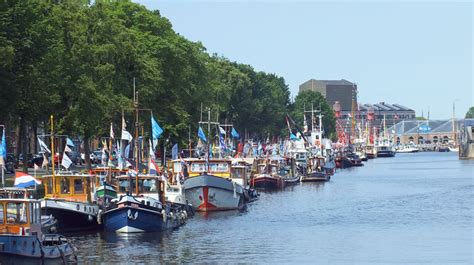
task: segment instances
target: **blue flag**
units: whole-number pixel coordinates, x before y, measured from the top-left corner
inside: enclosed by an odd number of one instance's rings
[[[224,138],[222,134],[220,134],[219,137],[221,150],[226,151],[227,147],[226,149],[226,146]]]
[[[199,127],[198,132],[198,136],[202,141],[207,142],[206,137],[201,127]]]
[[[173,160],[178,159],[178,145],[177,143],[173,145],[172,150],[172,158]]]
[[[297,140],[297,138],[292,132],[290,135],[290,140]]]
[[[152,116],[151,118],[152,130],[153,139],[155,140],[158,139],[163,132],[163,130]]]
[[[233,128],[232,127],[231,133],[232,137],[236,138],[240,138],[240,136],[238,132]]]
[[[6,144],[5,129],[3,129],[2,139],[0,147],[0,156],[4,158],[2,159],[6,159]]]
[[[74,147],[75,146],[73,142],[70,138],[67,138],[66,141],[67,145],[70,146]]]

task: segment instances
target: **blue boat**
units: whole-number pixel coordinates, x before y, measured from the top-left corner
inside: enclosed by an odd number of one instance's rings
[[[65,263],[71,258],[76,259],[75,249],[64,236],[53,234],[42,234],[41,227],[41,209],[39,200],[29,199],[0,199],[0,213],[2,214],[0,220],[0,263],[7,261],[11,261],[16,257],[31,263],[35,260],[41,260],[41,261],[58,259]]]
[[[157,194],[157,198],[150,196],[125,194],[114,200],[111,203],[99,217],[104,225],[104,229],[109,232],[128,233],[157,232],[175,228],[185,223],[187,219],[187,212],[183,210],[181,205],[171,205],[171,203],[163,203],[160,199],[163,192],[160,177],[153,175],[140,175],[138,181],[139,191],[146,193],[147,190],[155,190]],[[135,185],[135,180],[131,182]]]

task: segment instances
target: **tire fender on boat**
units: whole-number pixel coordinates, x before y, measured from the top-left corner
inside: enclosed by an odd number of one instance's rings
[[[167,222],[167,218],[166,211],[163,209],[161,212],[164,224],[165,223]]]

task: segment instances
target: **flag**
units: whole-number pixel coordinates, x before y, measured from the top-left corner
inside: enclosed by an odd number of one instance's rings
[[[289,131],[290,135],[290,139],[291,139],[292,131],[291,132],[291,127],[289,121],[288,116],[285,117],[286,121]]]
[[[41,168],[35,163],[33,163],[34,167],[34,170],[37,170]]]
[[[75,146],[73,142],[70,138],[68,138],[66,139],[66,143],[69,147],[70,146],[74,147]]]
[[[5,128],[3,128],[2,141],[1,139],[0,150],[0,164],[4,165],[6,161],[6,143]],[[2,170],[1,168],[0,170]]]
[[[297,138],[292,132],[290,135],[290,140],[297,140]]]
[[[110,136],[113,140],[115,138],[113,128],[113,123],[111,123],[110,128]]]
[[[201,127],[199,127],[198,130],[198,136],[202,141],[207,142],[206,137]]]
[[[308,132],[308,127],[306,119],[306,117],[303,113],[304,121],[304,131],[305,133]]]
[[[226,133],[224,129],[220,126],[219,127],[220,134],[225,135]]]
[[[154,159],[155,159],[155,154],[153,148],[154,148],[150,139],[149,140],[149,156]]]
[[[131,141],[133,138],[131,134],[126,130],[126,123],[124,118],[122,118],[122,126],[121,139],[124,140]]]
[[[63,153],[62,161],[61,164],[64,168],[69,169],[69,168],[72,164],[72,162],[70,158],[68,157],[66,153]]]
[[[159,172],[158,166],[155,163],[154,159],[152,158],[150,158],[149,161],[149,169],[148,173],[151,175],[157,175]]]
[[[124,152],[124,156],[125,158],[129,158],[130,148],[131,144],[128,144],[125,148]]]
[[[241,137],[240,136],[238,132],[233,128],[232,127],[231,133],[232,137],[237,138],[237,139]]]
[[[226,151],[227,147],[226,149],[225,139],[224,141],[224,137],[221,133],[221,135],[219,135],[219,138],[221,150]]]
[[[48,160],[44,152],[43,155],[43,159],[42,166],[40,167],[44,168],[48,166]]]
[[[16,172],[15,175],[14,187],[26,188],[31,186],[35,186],[37,184],[41,184],[41,181],[40,181],[36,179],[32,176],[22,172]]]
[[[51,152],[47,145],[38,137],[37,140],[38,138],[38,142],[40,145],[40,147],[43,152],[51,153]]]
[[[177,143],[173,145],[172,150],[172,159],[174,160],[178,158],[178,145]]]
[[[152,132],[153,138],[154,140],[158,139],[163,132],[163,130],[156,121],[153,117],[154,116],[151,116]]]
[[[65,148],[64,152],[72,152],[72,151],[67,143],[65,146]]]

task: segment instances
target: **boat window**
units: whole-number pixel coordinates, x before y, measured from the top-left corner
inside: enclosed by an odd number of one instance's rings
[[[76,194],[82,194],[84,191],[83,187],[83,183],[82,179],[74,179],[74,190]]]
[[[46,194],[51,194],[52,192],[52,178],[48,178],[46,182],[45,191]]]
[[[4,222],[4,206],[1,202],[0,204],[0,224],[3,224]]]
[[[29,206],[29,216],[30,222],[31,224],[35,223],[35,218],[34,203],[30,203]]]
[[[41,208],[40,203],[34,203],[35,212],[35,216],[36,222],[34,223],[40,223],[41,221]]]
[[[228,172],[229,170],[229,164],[227,163],[209,163],[209,167],[211,172],[219,172],[223,173],[224,172]]]
[[[154,178],[149,180],[144,180],[143,182],[144,192],[151,192],[156,191],[156,187]]]
[[[25,203],[18,202],[20,203],[8,203],[7,206],[7,223],[12,224],[16,224],[21,223],[19,224],[27,223],[26,207]]]
[[[122,193],[126,193],[129,188],[129,184],[128,180],[124,179],[120,180],[119,181],[119,192]]]
[[[242,178],[243,176],[243,170],[239,168],[235,168],[233,169],[232,170],[232,178]]]
[[[194,172],[207,172],[205,163],[192,163],[191,166],[191,171]]]
[[[61,193],[64,194],[68,194],[70,190],[69,187],[69,180],[66,178],[62,178],[61,183]]]

